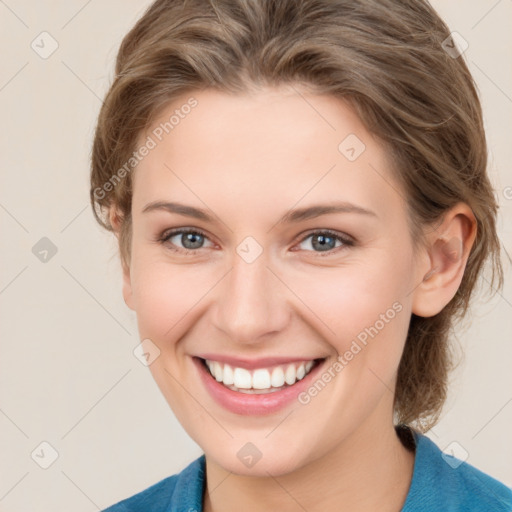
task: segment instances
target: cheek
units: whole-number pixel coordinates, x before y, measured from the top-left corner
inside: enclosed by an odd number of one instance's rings
[[[373,265],[364,265],[335,269],[329,269],[328,273],[317,273],[313,271],[307,275],[297,275],[294,279],[294,291],[308,307],[325,325],[330,339],[334,337],[343,340],[354,337],[365,328],[378,322],[383,314],[388,319],[394,319],[396,310],[405,306],[407,290],[401,275],[387,267],[386,263],[382,261]],[[390,262],[389,267],[400,266]]]
[[[346,268],[330,269],[328,273],[313,272],[308,275],[296,275],[294,281],[294,291],[303,301],[311,312],[309,318],[330,345],[343,360],[343,382],[357,382],[361,387],[361,392],[371,393],[376,385],[380,390],[381,382],[390,382],[398,366],[405,341],[410,318],[410,301],[407,295],[410,291],[405,274],[411,270],[406,257],[400,260],[380,253],[373,261],[365,260],[364,264],[347,266]]]
[[[190,321],[199,305],[201,299],[209,289],[208,283],[211,279],[206,276],[202,277],[191,267],[174,265],[150,258],[141,257],[134,264],[134,270],[132,274],[132,287],[136,305],[136,310],[140,336],[154,338],[156,342],[179,338],[183,329]]]

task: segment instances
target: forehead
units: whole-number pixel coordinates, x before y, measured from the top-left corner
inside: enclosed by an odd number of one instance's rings
[[[139,146],[151,138],[153,147],[137,166],[134,175],[134,203],[140,206],[150,201],[184,197],[198,206],[200,198],[218,201],[229,200],[239,212],[244,209],[261,214],[264,207],[271,208],[277,204],[291,208],[299,202],[299,206],[318,201],[346,200],[387,212],[391,201],[402,203],[397,184],[393,184],[385,152],[347,103],[333,96],[307,93],[293,87],[280,87],[242,95],[232,95],[213,90],[204,90],[184,95],[163,109],[146,132],[139,139]]]

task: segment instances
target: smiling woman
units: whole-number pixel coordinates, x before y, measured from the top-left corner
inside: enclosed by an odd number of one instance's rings
[[[119,238],[125,304],[136,313],[140,337],[159,354],[148,367],[179,422],[205,453],[179,473],[107,509],[113,511],[341,510],[361,511],[511,510],[512,492],[504,485],[470,465],[446,456],[423,434],[437,422],[445,397],[450,360],[448,334],[455,319],[464,315],[484,261],[490,258],[498,287],[503,282],[495,223],[497,206],[486,172],[487,153],[480,105],[471,76],[462,58],[443,49],[450,30],[425,1],[323,0],[157,0],[124,39],[117,58],[116,75],[100,113],[92,155],[91,200],[97,220]],[[130,169],[109,192],[104,185],[131,160]],[[179,109],[182,114],[173,129],[164,129]]]

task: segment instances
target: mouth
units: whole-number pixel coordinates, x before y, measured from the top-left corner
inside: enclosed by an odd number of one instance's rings
[[[237,367],[217,361],[201,359],[203,365],[214,379],[229,389],[236,392],[250,394],[261,394],[277,392],[292,386],[305,377],[317,366],[322,362],[324,358],[316,359],[279,365],[251,370],[245,368]]]
[[[264,415],[273,413],[296,401],[299,395],[307,389],[314,381],[327,361],[328,357],[293,362],[266,367],[249,369],[240,367],[235,367],[222,362],[205,359],[193,356],[193,361],[199,372],[201,381],[212,398],[225,409],[240,415]]]

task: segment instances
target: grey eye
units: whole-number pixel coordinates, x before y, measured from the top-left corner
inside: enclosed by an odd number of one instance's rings
[[[302,244],[306,243],[306,241],[311,240],[308,244],[314,250],[320,252],[326,252],[341,246],[345,241],[338,236],[336,236],[326,233],[314,233],[307,236],[301,243]],[[339,242],[338,246],[335,242]]]
[[[175,247],[176,250],[189,251],[193,251],[204,247],[205,241],[209,239],[206,236],[199,232],[191,230],[176,230],[168,233],[162,240],[165,243]]]

